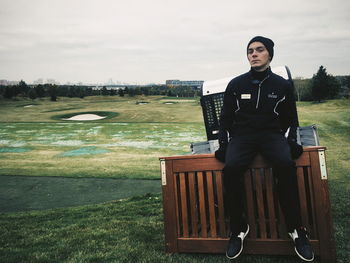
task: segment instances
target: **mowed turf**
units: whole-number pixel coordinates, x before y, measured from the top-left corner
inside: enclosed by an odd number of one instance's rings
[[[197,99],[177,99],[158,97],[144,97],[126,98],[105,96],[107,97],[88,97],[84,99],[74,99],[64,98],[56,102],[41,100],[33,102],[27,101],[4,101],[0,107],[0,175],[47,176],[124,178],[159,178],[159,164],[158,157],[170,155],[189,154],[191,142],[203,141],[206,139],[201,110]],[[98,111],[115,113],[115,117],[97,121],[68,121],[60,120],[57,116],[89,111],[94,112]],[[140,101],[148,104],[136,104]]]
[[[103,203],[107,201],[125,199],[130,197],[152,193],[161,193],[161,183],[157,180],[125,179],[103,178],[78,178],[56,177],[20,176],[0,176],[0,212],[4,213],[19,212],[35,210],[43,210],[57,208],[77,206]]]
[[[52,102],[46,98],[32,101],[28,99],[8,100],[1,100],[0,113],[0,122],[58,122],[52,116],[68,114],[76,112],[85,112],[89,111],[94,112],[98,111],[113,112],[120,113],[116,118],[105,120],[101,120],[101,122],[184,122],[202,122],[203,119],[199,105],[199,99],[189,99],[173,98],[157,96],[138,96],[134,97],[104,96],[93,96],[83,98],[85,99],[61,97],[57,102]]]
[[[131,178],[142,178],[142,171],[148,171],[147,178],[156,178],[159,174],[158,156],[188,153],[187,148],[190,141],[206,140],[201,110],[197,100],[184,101],[173,104],[163,104],[169,98],[151,97],[148,104],[138,105],[134,102],[140,98],[106,98],[89,98],[89,104],[97,104],[90,111],[113,111],[110,103],[116,104],[121,100],[117,118],[91,123],[77,124],[77,127],[87,125],[84,131],[92,129],[90,136],[73,134],[78,128],[58,128],[49,124],[61,125],[50,116],[80,110],[86,112],[89,106],[83,107],[84,102],[78,100],[70,105],[63,103],[57,108],[50,108],[47,101],[38,102],[45,111],[42,121],[35,112],[28,112],[32,120],[10,121],[3,117],[6,112],[19,108],[23,111],[23,101],[7,102],[0,105],[2,122],[1,133],[9,134],[9,128],[15,134],[19,131],[24,134],[26,129],[31,130],[37,126],[42,135],[49,134],[56,130],[55,137],[66,133],[73,145],[60,145],[67,141],[66,137],[53,147],[51,135],[45,143],[36,138],[26,139],[11,145],[15,139],[8,134],[7,145],[1,144],[2,148],[28,148],[27,152],[0,152],[1,167],[12,159],[13,164],[27,162],[33,173],[40,162],[27,160],[25,154],[38,152],[37,159],[47,155],[50,162],[44,163],[39,175],[43,176],[45,172],[57,169],[56,161],[63,158],[73,159],[71,166],[76,162],[90,163],[110,154],[119,158],[107,160],[104,164],[115,162],[124,155],[129,156],[137,155],[146,158],[146,162],[140,158],[135,160],[133,168],[127,171]],[[168,255],[164,253],[163,219],[162,214],[161,196],[152,194],[129,199],[88,206],[21,213],[0,214],[0,262],[221,262],[227,262],[224,255],[208,255],[192,254]],[[326,151],[332,209],[335,230],[338,262],[347,262],[350,257],[349,204],[349,163],[350,105],[349,100],[337,100],[319,104],[309,103],[298,103],[299,117],[301,125],[316,124],[319,128],[321,144],[327,147]],[[301,262],[295,257],[243,256],[238,262]],[[113,130],[104,124],[128,123],[129,128],[119,129],[121,136],[111,136],[119,133],[99,132]],[[79,155],[79,149],[84,152],[84,147],[96,147],[85,149],[98,152],[90,155]],[[109,170],[118,178],[121,174],[113,171],[119,169],[117,164]],[[69,176],[93,176],[83,169],[81,173]],[[141,141],[142,148],[138,148],[129,141]],[[96,169],[97,176],[103,177],[112,175],[97,172],[102,166]],[[14,171],[7,167],[7,175],[15,175]],[[144,107],[140,114],[133,107]],[[155,143],[144,143],[153,136]],[[145,170],[146,164],[154,161],[150,168]],[[106,141],[112,141],[113,146],[105,146]],[[120,137],[129,143],[121,145]],[[20,128],[16,125],[26,125],[29,121],[27,128]],[[162,146],[168,144],[168,148],[149,148]],[[111,152],[98,153],[102,148]],[[146,125],[157,125],[161,128],[152,128]],[[119,165],[123,165],[126,159],[120,159]],[[158,138],[169,136],[169,141]],[[159,110],[161,114],[149,117]],[[187,140],[188,131],[193,138]],[[92,143],[84,144],[89,137]],[[144,121],[139,120],[146,117],[151,119]],[[17,115],[10,111],[8,116]],[[170,138],[175,136],[174,141],[170,143]],[[51,169],[44,168],[51,163]],[[35,110],[32,106],[24,109]],[[97,129],[95,125],[106,127]],[[102,137],[94,136],[94,131]],[[138,134],[144,130],[147,134]],[[73,156],[61,156],[67,153]],[[67,108],[60,112],[60,107]],[[81,109],[71,109],[75,106]],[[158,108],[156,112],[152,106]]]

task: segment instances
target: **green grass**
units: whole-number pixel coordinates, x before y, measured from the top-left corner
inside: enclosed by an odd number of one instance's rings
[[[298,106],[300,124],[305,125],[316,124],[318,128],[321,146],[322,145],[327,147],[326,154],[328,173],[328,181],[330,190],[330,194],[335,232],[338,260],[337,262],[348,262],[350,255],[350,224],[349,226],[350,214],[349,208],[350,202],[350,179],[348,175],[350,168],[350,100],[334,100],[323,103],[300,103]]]
[[[79,112],[103,111],[110,112],[116,112],[120,114],[116,117],[105,121],[108,122],[161,122],[202,123],[203,119],[198,99],[186,98],[188,99],[181,98],[181,99],[157,96],[138,96],[134,97],[103,96],[85,97],[84,99],[74,98],[59,98],[57,102],[51,102],[48,98],[32,101],[27,99],[15,100],[1,100],[0,113],[0,122],[57,122],[51,118],[57,110],[62,114],[67,114]],[[137,105],[136,101],[142,101],[149,103]],[[163,104],[170,101],[179,102],[174,104]],[[30,105],[34,106],[28,107]]]
[[[48,100],[39,100],[32,107],[24,108],[17,105],[29,105],[21,101],[4,101],[0,107],[0,175],[88,177],[129,178],[159,178],[159,157],[171,155],[190,154],[190,142],[204,141],[206,139],[200,107],[197,100],[191,99],[184,99],[178,100],[165,97],[139,97],[131,98],[109,97],[89,97],[85,99],[73,99],[65,98],[56,103]],[[77,114],[88,113],[98,113],[109,118],[96,121],[67,121],[61,120]],[[144,105],[137,105],[136,102],[141,100],[149,103]],[[73,152],[87,153],[69,156]],[[177,104],[163,104],[172,100]],[[61,115],[56,115],[59,110]]]
[[[27,149],[27,152],[0,152],[0,174],[81,177],[142,178],[159,179],[159,164],[158,157],[189,153],[189,142],[206,140],[201,108],[197,100],[155,97],[122,98],[116,97],[92,97],[84,99],[62,99],[57,103],[44,100],[35,101],[35,106],[23,108],[17,105],[28,105],[31,101],[1,101],[0,112],[0,147],[13,149],[20,148]],[[163,221],[161,195],[149,195],[96,205],[21,213],[0,214],[0,262],[209,262],[228,262],[223,255],[183,254],[168,255],[164,253]],[[331,202],[335,233],[338,262],[345,263],[350,257],[349,197],[350,179],[348,175],[350,167],[350,100],[335,100],[322,103],[298,103],[299,117],[301,126],[316,124],[319,132],[321,144],[327,147],[326,152]],[[119,116],[100,122],[67,122],[55,121],[50,118],[59,111],[62,115],[77,112],[77,108],[82,111],[109,111],[118,112]],[[260,263],[275,262],[301,262],[295,257],[249,256],[240,257],[239,262],[256,262]],[[80,155],[64,157],[65,152],[83,151],[105,149],[105,153]],[[149,101],[144,105],[136,105],[136,101]],[[177,104],[163,104],[174,100]]]
[[[105,204],[64,209],[49,210],[42,212],[19,213],[8,215],[0,215],[1,226],[0,257],[0,262],[126,262],[148,262],[152,263],[175,262],[211,263],[228,262],[223,255],[197,254],[164,254],[163,220],[161,209],[161,197],[157,195],[146,195],[125,200],[110,202]],[[294,263],[301,262],[294,257],[282,257],[242,256],[239,262],[249,263],[268,262],[282,262]]]
[[[190,142],[205,141],[204,131],[202,124],[192,123],[146,123],[74,122],[46,122],[42,123],[0,123],[0,131],[2,135],[0,141],[0,175],[57,176],[80,177],[141,178],[159,178],[159,157],[164,156],[190,153]],[[15,152],[20,149],[26,152]],[[70,155],[75,152],[80,154]]]
[[[77,178],[55,177],[49,177],[9,176],[0,176],[0,211],[4,213],[21,212],[35,210],[44,210],[58,208],[97,204],[113,200],[129,198],[133,196],[142,195],[149,193],[161,193],[161,184],[160,180],[145,180],[123,179],[95,178]]]

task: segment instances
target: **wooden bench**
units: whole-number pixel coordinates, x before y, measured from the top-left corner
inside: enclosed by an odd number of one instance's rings
[[[216,160],[213,154],[178,156],[160,158],[162,183],[166,251],[170,253],[176,252],[193,253],[225,253],[229,233],[228,220],[225,216],[222,173],[223,163]],[[257,156],[252,165],[245,175],[246,200],[246,212],[251,231],[246,239],[243,253],[250,254],[295,255],[292,242],[288,237],[283,216],[274,189],[274,181],[272,170],[267,162],[263,160],[261,156]],[[316,256],[320,257],[321,262],[330,263],[336,262],[335,245],[330,205],[325,157],[325,147],[306,147],[302,156],[296,161],[302,221],[307,228]]]

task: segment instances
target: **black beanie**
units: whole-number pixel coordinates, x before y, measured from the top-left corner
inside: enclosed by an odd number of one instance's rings
[[[247,46],[247,50],[248,50],[249,45],[254,42],[259,42],[263,43],[267,50],[272,60],[274,53],[274,48],[273,50],[274,44],[274,43],[271,39],[261,36],[257,36],[253,38],[249,41],[249,42]]]

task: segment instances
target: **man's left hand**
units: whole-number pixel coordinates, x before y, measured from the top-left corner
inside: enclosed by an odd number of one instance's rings
[[[291,155],[293,159],[297,159],[302,155],[303,151],[303,147],[300,145],[294,140],[288,140],[288,143],[290,147]]]

